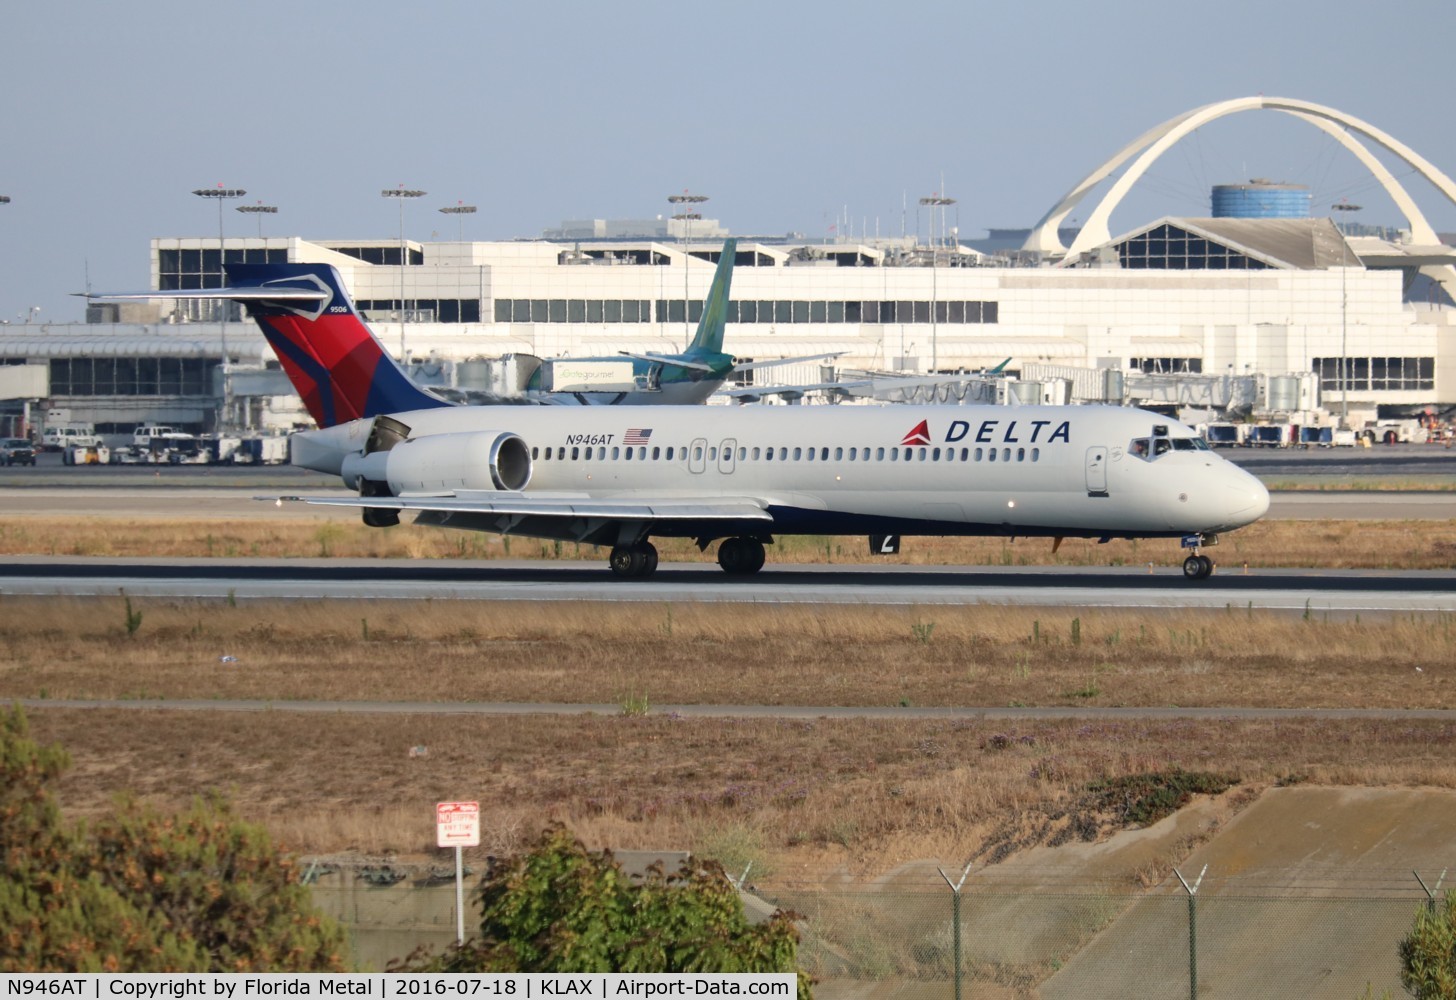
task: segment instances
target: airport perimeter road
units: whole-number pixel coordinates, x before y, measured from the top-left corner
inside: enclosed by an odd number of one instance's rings
[[[0,488],[0,510],[5,516],[84,517],[250,521],[285,518],[296,521],[300,518],[327,521],[358,521],[357,510],[295,504],[282,507],[255,497],[301,492],[311,495],[352,495],[333,484],[326,488],[317,486],[287,487],[263,484],[253,487],[163,484],[158,486],[98,485],[87,488],[40,486],[29,488]]]
[[[1297,479],[1307,476],[1341,478],[1353,481],[1387,478],[1428,477],[1443,478],[1456,477],[1456,449],[1437,444],[1405,444],[1391,446],[1379,445],[1368,448],[1219,448],[1217,453],[1264,480]]]
[[[295,560],[174,560],[13,557],[0,566],[0,595],[114,596],[121,590],[132,596],[227,599],[452,599],[518,601],[680,602],[911,605],[1015,605],[1139,609],[1269,609],[1303,613],[1456,612],[1456,573],[1423,571],[1226,570],[1201,583],[1184,580],[1180,568],[956,567],[854,566],[770,566],[752,579],[730,577],[711,564],[664,564],[650,580],[617,580],[603,564],[529,561]]]
[[[685,705],[653,705],[648,714],[695,718],[874,719],[977,719],[991,721],[1043,721],[1090,718],[1121,721],[1197,719],[1258,721],[1296,719],[1413,721],[1417,720],[1456,721],[1456,709],[1352,709],[1154,706],[1136,707],[1068,706],[1024,707],[984,706],[952,707],[748,705],[689,704]],[[146,711],[282,712],[308,714],[457,715],[515,716],[520,715],[581,715],[616,716],[623,714],[620,704],[474,702],[306,701],[211,699],[18,699],[18,703],[28,711],[59,709],[126,709]]]
[[[1271,504],[1267,519],[1285,520],[1456,520],[1456,491],[1364,492],[1328,492],[1300,490],[1271,493]]]

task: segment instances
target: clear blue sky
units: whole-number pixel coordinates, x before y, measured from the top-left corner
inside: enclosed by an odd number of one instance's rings
[[[1262,93],[1330,105],[1379,127],[1456,176],[1456,133],[1449,105],[1456,54],[1456,4],[1448,0],[1228,0],[1215,4],[1172,0],[889,2],[808,0],[521,2],[208,2],[25,0],[8,6],[0,71],[0,192],[13,200],[0,208],[0,320],[40,307],[41,320],[70,321],[84,315],[75,290],[146,288],[149,238],[216,234],[217,208],[189,192],[222,183],[281,210],[264,222],[264,234],[326,239],[392,237],[399,209],[379,192],[401,183],[429,194],[406,208],[406,236],[454,238],[457,225],[435,209],[461,201],[480,207],[464,228],[468,239],[531,237],[569,217],[649,217],[669,211],[666,195],[686,189],[711,196],[703,211],[739,234],[798,232],[821,236],[846,211],[856,231],[900,232],[902,202],[934,193],[953,196],[962,235],[1032,224],[1081,176],[1150,126],[1204,103]],[[1209,186],[1258,176],[1310,185],[1317,213],[1342,196],[1365,206],[1360,221],[1396,224],[1394,207],[1334,141],[1286,115],[1264,112],[1217,121],[1174,148],[1112,219],[1115,233],[1165,214],[1207,215]],[[1456,209],[1419,180],[1411,188],[1438,230],[1456,230]],[[257,233],[256,223],[226,207],[227,234]]]

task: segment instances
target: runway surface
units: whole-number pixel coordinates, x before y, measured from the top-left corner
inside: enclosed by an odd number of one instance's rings
[[[1165,565],[1106,568],[907,567],[902,565],[770,566],[752,579],[733,578],[706,564],[665,564],[650,581],[618,581],[598,561],[553,564],[536,561],[447,562],[310,560],[141,560],[11,557],[0,568],[0,594],[132,595],[177,598],[409,598],[560,601],[891,604],[904,605],[987,604],[1139,608],[1257,608],[1336,613],[1456,611],[1456,568],[1449,572],[1249,570],[1227,564],[1203,584],[1182,579],[1180,553],[1170,548]],[[147,466],[65,467],[48,454],[37,468],[0,468],[0,515],[141,518],[209,518],[255,522],[276,518],[353,522],[355,511],[262,503],[253,497],[289,493],[341,493],[336,479],[287,466],[249,467]],[[1456,490],[1354,491],[1339,488],[1342,482],[1406,481],[1409,476],[1432,487],[1456,483],[1456,450],[1420,445],[1359,449],[1227,450],[1220,453],[1267,480],[1318,485],[1319,489],[1275,491],[1268,518],[1296,520],[1456,520]]]
[[[650,580],[617,580],[602,563],[545,563],[537,561],[285,560],[151,560],[15,557],[0,566],[0,595],[114,596],[123,589],[130,596],[228,599],[404,599],[656,603],[687,601],[760,604],[1015,605],[1137,609],[1266,609],[1305,613],[1456,613],[1456,572],[1424,571],[1225,570],[1202,582],[1187,581],[1176,567],[1041,567],[769,566],[754,578],[735,578],[708,564],[665,564]]]
[[[272,495],[282,489],[223,487],[186,487],[167,489],[127,487],[101,487],[90,489],[43,487],[19,489],[0,487],[0,512],[10,516],[65,516],[151,519],[158,518],[181,518],[247,521],[308,518],[344,522],[357,521],[358,512],[345,508],[307,507],[293,503],[281,508],[254,496]],[[1456,491],[1354,492],[1289,491],[1272,493],[1270,519],[1365,519],[1456,520]],[[308,495],[353,495],[336,487],[305,487]]]

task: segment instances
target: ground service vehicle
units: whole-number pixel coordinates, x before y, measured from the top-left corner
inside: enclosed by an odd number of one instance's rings
[[[0,463],[6,466],[19,465],[27,465],[34,466],[36,462],[36,450],[34,444],[27,438],[6,438],[0,440]]]

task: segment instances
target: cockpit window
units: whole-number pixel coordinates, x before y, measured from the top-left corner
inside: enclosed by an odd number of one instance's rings
[[[1128,450],[1133,456],[1144,460],[1151,461],[1170,451],[1205,451],[1209,449],[1208,443],[1199,437],[1158,437],[1133,439]]]

